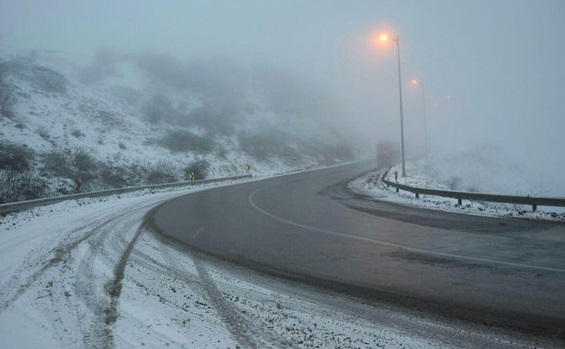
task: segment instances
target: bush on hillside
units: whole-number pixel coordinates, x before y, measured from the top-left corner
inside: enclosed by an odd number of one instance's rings
[[[159,145],[176,152],[210,153],[214,148],[214,142],[213,140],[196,135],[188,131],[177,130],[175,131],[171,131],[159,141]]]
[[[10,202],[29,200],[44,197],[47,188],[47,184],[45,180],[37,174],[31,171],[19,172],[11,170],[7,170],[5,171],[0,171],[0,204]]]
[[[2,84],[6,81],[5,80],[9,73],[9,65],[4,61],[0,60],[0,84]]]
[[[162,121],[169,122],[174,121],[178,116],[176,111],[172,103],[168,97],[162,94],[159,94],[154,96],[143,105],[142,111],[145,117],[148,121],[152,123],[156,123]]]
[[[17,99],[15,95],[8,87],[4,85],[0,82],[0,115],[10,118],[14,117],[14,108],[17,102]]]
[[[351,147],[344,144],[333,144],[323,143],[308,143],[303,145],[303,148],[305,148],[307,154],[316,158],[323,164],[327,165],[331,165],[340,162],[353,159],[354,157],[354,152]]]
[[[90,155],[86,151],[79,149],[74,152],[73,157],[73,163],[79,173],[84,172],[91,172],[97,169],[98,165],[96,160]]]
[[[107,164],[103,164],[99,172],[99,176],[102,183],[103,189],[107,189],[120,188],[125,187],[130,185],[130,184],[124,175],[128,173],[125,169],[121,168],[113,167]]]
[[[221,108],[214,108],[208,105],[193,109],[186,117],[179,119],[179,124],[186,126],[192,126],[196,125],[204,129],[208,135],[212,136],[219,135],[230,135],[234,133],[236,124],[239,120],[239,111],[229,108],[229,105],[226,105]]]
[[[186,180],[195,179],[195,180],[204,179],[206,178],[208,174],[208,170],[210,165],[208,161],[204,160],[198,160],[191,163],[183,169],[184,174]],[[190,173],[194,173],[194,178],[190,178]]]
[[[154,184],[169,183],[178,181],[177,175],[177,171],[176,167],[172,164],[164,161],[161,161],[156,164],[148,167],[147,172],[146,182],[149,184]]]
[[[19,172],[21,172],[29,170],[33,161],[35,157],[35,152],[25,146],[20,145],[12,143],[4,142],[0,142],[0,170],[9,170]]]
[[[80,138],[85,136],[85,134],[80,130],[76,129],[72,131],[71,134],[73,136],[76,138]]]
[[[74,151],[72,155],[72,161],[74,176],[79,179],[83,181],[89,180],[97,177],[97,173],[100,166],[99,162],[86,152],[85,150],[79,149]]]
[[[241,149],[258,160],[266,160],[270,157],[282,157],[295,158],[298,154],[288,143],[283,134],[274,129],[260,133],[252,134],[241,133],[238,137],[238,142]]]
[[[49,174],[54,176],[71,178],[74,174],[73,168],[72,168],[70,156],[61,150],[51,150],[53,151],[43,154],[42,158],[43,162],[43,170]]]

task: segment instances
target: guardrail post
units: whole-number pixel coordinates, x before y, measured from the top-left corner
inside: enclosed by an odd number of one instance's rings
[[[400,188],[396,187],[396,193],[399,193],[399,189]]]
[[[416,199],[419,199],[419,193],[416,192],[415,195]]]
[[[458,205],[460,205],[461,207],[462,203],[462,199],[460,198],[458,198]]]
[[[536,204],[532,204],[533,213],[534,211],[535,213],[537,209],[537,205]]]

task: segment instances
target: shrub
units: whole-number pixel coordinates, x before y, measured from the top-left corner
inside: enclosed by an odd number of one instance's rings
[[[185,179],[189,180],[190,179],[190,174],[193,173],[194,175],[194,179],[198,180],[199,179],[204,179],[207,177],[208,171],[210,165],[208,161],[204,160],[198,160],[191,163],[183,169],[184,175],[185,173]]]
[[[63,177],[67,177],[69,178],[73,177],[73,172],[69,157],[64,151],[58,150],[54,150],[50,152],[43,155],[43,170],[55,176]]]
[[[279,156],[292,158],[297,156],[296,151],[288,145],[283,134],[273,129],[261,133],[251,134],[247,134],[243,133],[239,135],[238,140],[239,146],[243,151],[259,160],[265,160],[272,156]]]
[[[44,179],[35,173],[30,171],[20,172],[9,170],[7,171],[0,171],[0,203],[3,203],[19,201],[35,199],[43,197],[47,188],[47,184]]]
[[[130,164],[125,167],[121,168],[121,171],[127,179],[128,185],[143,185],[147,184],[146,181],[147,168],[136,163],[134,164]]]
[[[11,143],[6,143],[2,142],[0,145],[0,169],[5,170],[10,170],[20,172],[26,171],[30,169],[31,163],[35,157],[35,152],[32,150],[24,146]]]
[[[44,153],[42,157],[43,164],[42,168],[45,174],[56,177],[61,177],[80,180],[83,184],[84,189],[88,188],[86,181],[99,178],[101,173],[101,169],[103,165],[84,150],[80,149],[77,149],[72,152],[68,150],[64,151],[60,150],[54,150],[48,153]]]
[[[0,83],[0,114],[6,117],[11,118],[13,117],[13,109],[17,102],[17,100],[13,92],[8,88]]]
[[[79,138],[85,136],[85,134],[81,131],[77,129],[76,129],[71,132],[71,135],[77,138]]]
[[[239,121],[240,117],[238,110],[232,108],[228,105],[226,105],[222,108],[215,108],[208,105],[207,105],[191,110],[187,116],[179,120],[179,124],[188,126],[193,125],[198,125],[206,130],[207,134],[212,136],[215,135],[229,135],[234,133],[236,123]]]
[[[109,188],[120,188],[128,185],[128,181],[122,176],[120,169],[105,165],[102,169],[100,176],[103,185]]]
[[[89,179],[94,177],[92,173],[96,171],[98,167],[97,161],[91,156],[83,150],[80,149],[75,151],[73,155],[73,164],[76,168],[78,176],[84,179]]]
[[[16,104],[17,100],[13,92],[9,86],[5,82],[5,78],[8,76],[10,68],[8,63],[0,61],[0,115],[2,115],[11,118],[13,114],[13,108]]]
[[[175,166],[170,163],[162,161],[160,161],[155,165],[149,166],[148,168],[146,180],[148,184],[155,184],[168,183],[177,181],[177,173]]]
[[[316,156],[321,162],[328,165],[336,163],[341,161],[350,160],[354,158],[354,152],[351,147],[344,144],[321,144],[317,147],[310,147],[310,152],[312,156]]]
[[[216,149],[216,152],[217,156],[223,159],[227,159],[227,155],[229,152],[224,146],[220,145],[218,145]]]
[[[159,144],[164,147],[176,152],[186,152],[191,151],[197,153],[210,153],[214,148],[214,142],[213,140],[196,135],[188,131],[178,130],[170,132],[159,141]]]
[[[3,84],[5,79],[7,76],[9,72],[9,65],[5,62],[0,60],[0,84]]]
[[[169,122],[177,118],[177,113],[174,108],[172,103],[168,97],[162,94],[153,96],[150,100],[146,102],[142,108],[142,111],[147,120],[152,123],[156,123],[160,121],[164,121]]]

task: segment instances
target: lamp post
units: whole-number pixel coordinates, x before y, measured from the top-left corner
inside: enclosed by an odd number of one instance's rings
[[[397,47],[398,72],[399,86],[399,99],[400,111],[401,145],[402,171],[402,177],[406,177],[405,166],[405,152],[404,141],[403,118],[403,113],[402,90],[401,66],[400,61],[400,49],[399,36],[393,37],[386,34],[382,34],[379,38],[381,42],[387,42],[391,40],[395,42]]]

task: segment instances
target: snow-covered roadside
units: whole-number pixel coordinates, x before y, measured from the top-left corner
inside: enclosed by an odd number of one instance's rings
[[[382,180],[383,170],[370,172],[356,179],[349,183],[349,188],[356,193],[379,200],[392,202],[404,205],[447,211],[451,212],[492,217],[533,219],[553,221],[565,221],[565,208],[540,206],[534,213],[530,206],[470,201],[464,200],[462,205],[459,205],[456,199],[427,195],[422,195],[418,198],[412,193],[401,190],[397,193],[395,188],[386,186]],[[401,170],[400,165],[391,168],[387,176],[388,180],[414,187],[442,190],[451,190],[448,184],[438,182],[426,174],[425,168],[409,164],[410,171],[406,177],[400,176]],[[395,173],[399,174],[395,180]]]
[[[521,347],[528,343],[501,332],[481,332],[477,324],[471,328],[454,320],[446,321],[392,306],[355,298],[251,271],[172,244],[142,227],[142,217],[153,207],[170,198],[222,184],[208,184],[197,188],[138,192],[117,196],[64,202],[3,217],[0,229],[0,348],[155,348],[167,347],[202,348],[317,348],[339,347],[344,348],[406,348]],[[140,237],[126,263],[123,280],[114,275],[124,252],[138,233]]]
[[[142,220],[143,215],[152,207],[169,198],[218,184],[208,184],[198,188],[136,192],[127,194],[67,201],[5,216],[1,220],[0,231],[0,337],[6,347],[74,347],[82,340],[86,347],[101,329],[89,328],[85,323],[97,323],[93,317],[109,299],[104,287],[112,279],[113,267]]]
[[[207,184],[196,189],[145,191],[116,196],[68,201],[4,216],[0,228],[0,335],[2,347],[23,348],[115,347],[126,348],[145,346],[152,348],[169,346],[195,348],[276,347],[282,346],[307,347],[338,345],[345,347],[374,347],[383,340],[398,347],[413,340],[397,333],[372,328],[371,323],[310,304],[246,281],[211,264],[202,256],[171,246],[144,230],[127,264],[119,301],[115,302],[109,288],[115,278],[114,271],[124,251],[140,227],[145,213],[161,202],[176,196],[219,185]],[[257,321],[269,325],[269,331],[255,327]],[[426,345],[415,345],[420,348],[430,347]]]

